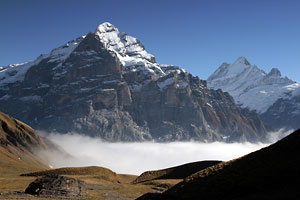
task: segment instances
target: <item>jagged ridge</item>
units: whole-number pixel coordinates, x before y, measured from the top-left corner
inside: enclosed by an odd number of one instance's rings
[[[286,77],[282,77],[279,69],[273,68],[268,74],[256,66],[249,63],[245,57],[240,57],[232,64],[223,63],[208,79],[207,81],[209,88],[220,89],[231,94],[237,103],[252,110],[256,110],[265,123],[276,128],[287,128],[298,129],[300,120],[300,103],[299,99],[300,93],[300,84]]]

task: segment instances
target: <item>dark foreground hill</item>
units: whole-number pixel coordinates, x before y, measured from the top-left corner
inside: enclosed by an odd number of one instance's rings
[[[245,200],[250,199],[300,199],[300,176],[298,163],[300,163],[300,129],[285,138],[274,144],[240,158],[227,162],[221,163],[198,172],[188,177],[183,181],[168,190],[162,194],[146,194],[138,199],[226,199],[241,199]]]
[[[142,183],[150,180],[165,179],[183,179],[201,170],[206,168],[220,163],[222,161],[201,161],[197,162],[189,163],[178,166],[165,169],[149,171],[147,171],[143,173],[133,181],[134,184],[138,183]]]

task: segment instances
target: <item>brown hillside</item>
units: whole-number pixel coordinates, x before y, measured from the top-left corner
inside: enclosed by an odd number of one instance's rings
[[[24,123],[9,116],[5,114],[0,112],[0,142],[1,146],[5,146],[10,145],[16,146],[31,151],[33,147],[38,147],[45,148],[45,144],[43,142],[42,138],[29,126]]]
[[[215,165],[221,162],[222,161],[201,161],[199,162],[195,162],[182,165],[170,168],[164,169],[159,170],[147,171],[141,174],[137,179],[133,181],[134,184],[139,183],[140,183],[151,180],[164,179],[183,179],[190,175],[208,167]]]
[[[250,199],[300,199],[300,181],[299,183],[300,176],[298,163],[300,163],[300,129],[290,135],[274,144],[235,160],[221,163],[198,172],[186,178],[186,179],[165,192],[161,195],[157,194],[148,194],[138,199],[224,199],[241,199],[245,200]]]
[[[29,126],[20,121],[13,118],[5,114],[0,112],[0,169],[0,175],[16,174],[44,169],[48,168],[34,153],[35,150],[45,150],[46,146],[42,137],[35,131]]]

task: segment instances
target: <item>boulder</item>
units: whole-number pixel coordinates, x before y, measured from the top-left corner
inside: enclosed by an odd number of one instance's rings
[[[80,180],[63,176],[57,175],[48,175],[41,178],[36,179],[36,180],[29,184],[30,185],[26,188],[25,193],[33,195],[41,196],[46,197],[56,197],[54,198],[64,197],[73,198],[71,199],[82,197],[84,193],[86,186],[84,182]]]

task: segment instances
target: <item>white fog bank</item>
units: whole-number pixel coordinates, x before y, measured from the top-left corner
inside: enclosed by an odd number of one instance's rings
[[[108,168],[118,173],[133,174],[138,175],[145,171],[166,168],[191,162],[206,160],[218,160],[227,161],[242,156],[266,146],[269,144],[233,143],[229,144],[217,142],[213,143],[185,142],[157,143],[152,142],[134,143],[109,143],[101,141],[101,139],[74,134],[66,134],[62,135],[58,134],[51,134],[47,137],[59,145],[68,153],[74,157],[71,159],[62,158],[58,155],[50,156],[53,158],[52,163],[54,167],[81,166],[99,166]]]

